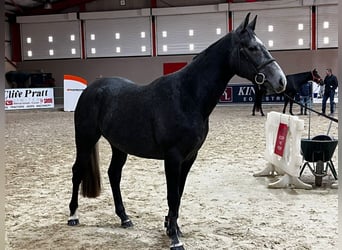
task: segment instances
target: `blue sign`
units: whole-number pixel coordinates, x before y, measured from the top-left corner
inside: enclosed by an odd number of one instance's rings
[[[253,85],[251,84],[232,84],[227,86],[219,101],[219,103],[254,103],[255,97],[255,90]],[[263,102],[266,103],[280,103],[284,102],[284,96],[282,95],[266,95],[268,96],[263,96]]]

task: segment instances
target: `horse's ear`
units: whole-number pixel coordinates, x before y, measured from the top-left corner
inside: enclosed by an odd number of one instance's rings
[[[236,31],[240,32],[244,30],[245,30],[248,25],[250,13],[248,13],[247,16],[246,16],[244,21],[240,24],[236,30]]]
[[[251,23],[248,24],[248,27],[254,31],[256,26],[257,15],[256,15]]]

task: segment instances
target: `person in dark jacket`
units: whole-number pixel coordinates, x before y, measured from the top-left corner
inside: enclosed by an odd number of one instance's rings
[[[302,104],[301,109],[300,115],[303,115],[303,109],[304,111],[304,115],[307,115],[307,107],[311,105],[312,89],[312,85],[310,81],[309,81],[302,85],[302,86],[299,93],[300,97],[300,103]],[[305,105],[305,111],[304,109],[303,105],[304,107]]]
[[[334,101],[335,91],[338,86],[338,82],[336,76],[332,74],[332,70],[329,68],[327,69],[326,70],[326,76],[324,80],[324,92],[322,102],[322,113],[325,114],[326,108],[326,103],[328,99],[329,97],[330,99],[330,111],[332,115],[334,112]]]

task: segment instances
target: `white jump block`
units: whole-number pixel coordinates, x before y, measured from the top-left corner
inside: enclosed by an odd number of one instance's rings
[[[292,116],[273,111],[267,114],[267,120],[265,125],[266,143],[265,158],[268,162],[265,169],[253,175],[257,177],[264,176],[273,176],[277,174],[281,176],[280,180],[269,184],[268,188],[283,188],[290,187],[295,188],[312,189],[312,186],[303,182],[299,178],[299,172],[302,161],[302,157],[300,147],[302,133],[304,129],[304,121],[299,119],[297,116]],[[278,136],[278,129],[281,127],[285,127],[284,134]]]

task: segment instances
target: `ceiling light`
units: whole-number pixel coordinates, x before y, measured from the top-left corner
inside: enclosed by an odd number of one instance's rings
[[[275,46],[274,45],[274,44],[273,40],[269,40],[268,42],[268,46],[271,47]]]
[[[194,50],[194,44],[189,44],[189,50],[192,51]]]
[[[221,28],[216,28],[216,33],[217,35],[221,35]]]
[[[273,32],[274,28],[274,26],[272,25],[268,25],[268,30],[269,32]]]
[[[323,40],[324,45],[325,44],[329,44],[329,37],[324,37]]]
[[[299,38],[298,41],[298,45],[302,46],[304,44],[304,40],[301,38]]]
[[[189,36],[194,36],[194,30],[193,29],[189,29]]]

